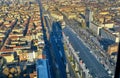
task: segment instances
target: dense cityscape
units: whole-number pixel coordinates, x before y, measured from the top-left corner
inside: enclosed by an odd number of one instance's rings
[[[120,0],[0,0],[0,78],[114,78],[115,74],[118,52],[120,37]]]

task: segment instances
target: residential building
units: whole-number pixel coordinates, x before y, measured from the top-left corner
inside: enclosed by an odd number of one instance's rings
[[[92,31],[93,33],[99,36],[100,34],[100,30],[102,27],[96,22],[91,22],[89,27]]]
[[[108,49],[108,54],[111,55],[114,53],[117,53],[118,51],[118,44],[113,44],[109,46]]]
[[[14,60],[14,55],[10,53],[6,53],[8,54],[1,54],[0,56],[2,56],[6,59],[7,63],[12,63]]]

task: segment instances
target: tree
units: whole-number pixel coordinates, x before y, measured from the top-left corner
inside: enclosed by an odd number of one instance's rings
[[[8,63],[7,62],[5,58],[4,57],[0,57],[0,69],[4,68],[2,67],[4,66]]]

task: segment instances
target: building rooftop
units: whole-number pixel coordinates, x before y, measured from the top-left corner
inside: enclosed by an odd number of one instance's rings
[[[39,78],[50,78],[49,70],[48,63],[46,59],[38,59],[36,63],[37,76]],[[42,70],[42,71],[41,72],[41,70]]]

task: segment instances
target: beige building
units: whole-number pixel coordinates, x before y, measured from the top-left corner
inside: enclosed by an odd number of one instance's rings
[[[67,13],[66,15],[68,19],[73,19],[77,17],[78,16],[74,13]]]
[[[115,23],[107,23],[99,25],[102,27],[109,28],[113,28],[114,24]]]
[[[106,15],[110,13],[107,11],[103,11],[98,14],[102,15]]]
[[[63,20],[63,15],[56,11],[51,11],[50,15],[55,19],[58,20]]]
[[[12,54],[4,54],[1,56],[4,56],[5,60],[6,58],[7,63],[13,62],[14,60],[14,55]]]
[[[100,33],[100,30],[102,27],[98,25],[100,24],[93,22],[90,23],[90,28],[92,31],[93,32],[97,35],[101,34]]]
[[[112,44],[114,45],[110,45],[108,48],[108,54],[111,55],[113,53],[118,52],[118,44]]]
[[[1,31],[0,36],[1,37],[5,37],[5,33],[2,33]]]
[[[23,52],[19,54],[19,57],[20,61],[27,61],[28,53],[24,52],[26,53]]]

